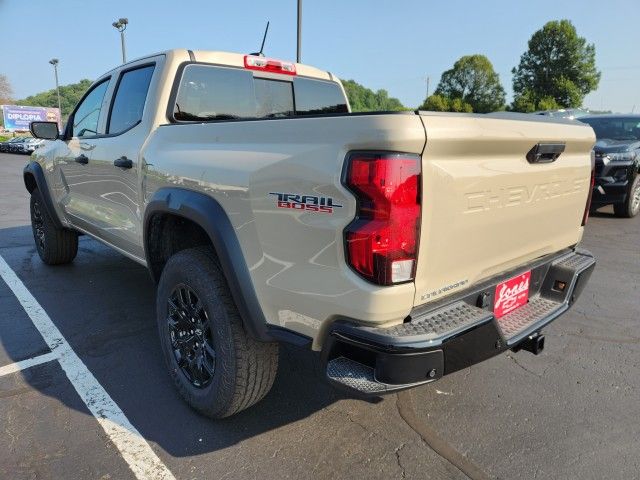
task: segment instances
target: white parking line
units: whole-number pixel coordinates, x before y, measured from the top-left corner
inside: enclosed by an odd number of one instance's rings
[[[30,368],[31,367],[35,366],[52,361],[57,359],[57,355],[52,352],[48,352],[48,353],[27,359],[7,365],[0,367],[0,377],[6,375]]]
[[[43,309],[2,257],[0,255],[0,275],[12,291],[51,350],[51,354],[55,355],[70,381],[81,398],[113,443],[118,449],[136,477],[141,480],[152,480],[161,479],[170,480],[175,478],[105,390],[74,351]]]

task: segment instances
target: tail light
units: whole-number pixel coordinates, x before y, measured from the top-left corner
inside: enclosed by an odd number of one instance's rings
[[[593,151],[591,153],[591,173],[590,186],[587,199],[585,210],[583,214],[583,217],[581,225],[584,226],[586,225],[588,220],[591,203],[594,188],[595,184],[595,155]]]
[[[296,67],[294,63],[252,55],[246,55],[244,58],[244,64],[246,69],[256,70],[291,75],[296,75]]]
[[[356,218],[345,230],[346,249],[349,265],[364,278],[379,285],[389,285],[413,280],[415,273],[420,229],[421,207],[421,157],[408,154],[387,154],[356,153],[348,157],[347,171],[345,181],[346,186],[353,192],[357,199],[357,207]]]

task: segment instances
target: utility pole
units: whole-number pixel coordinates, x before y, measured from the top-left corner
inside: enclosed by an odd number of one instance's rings
[[[121,37],[122,61],[123,64],[126,63],[126,55],[125,42],[124,31],[126,30],[128,23],[128,18],[121,18],[117,21],[112,23],[112,26],[117,29],[120,33]]]
[[[430,88],[430,78],[428,75],[426,78],[426,98],[430,97],[429,96]]]
[[[57,94],[58,106],[60,112],[60,116],[62,116],[61,103],[61,98],[60,96],[59,85],[57,67],[59,60],[56,58],[52,58],[49,62],[54,68],[55,81]]]
[[[297,0],[297,49],[296,62],[299,63],[301,62],[301,46],[302,24],[302,0]]]

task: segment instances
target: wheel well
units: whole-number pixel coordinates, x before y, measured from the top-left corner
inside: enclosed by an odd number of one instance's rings
[[[146,239],[148,266],[151,272],[153,279],[157,282],[168,259],[177,252],[190,248],[207,245],[213,246],[211,240],[203,228],[196,223],[186,218],[172,214],[159,213],[154,215],[149,221]]]
[[[29,192],[30,193],[31,193],[37,188],[37,184],[34,175],[30,173],[25,173],[24,176],[24,182],[26,187]]]

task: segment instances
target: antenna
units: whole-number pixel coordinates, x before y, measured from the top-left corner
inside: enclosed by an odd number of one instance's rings
[[[251,53],[251,55],[264,57],[263,51],[267,35],[269,27],[269,22],[270,24],[269,20],[266,25],[265,31],[263,37],[262,43],[261,46],[260,51],[256,53]]]

